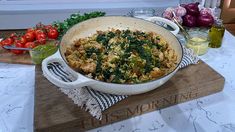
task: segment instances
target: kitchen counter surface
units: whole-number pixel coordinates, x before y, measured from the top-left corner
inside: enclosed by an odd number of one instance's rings
[[[88,131],[91,132],[150,132],[154,131],[163,132],[169,131],[172,132],[180,131],[189,132],[195,131],[196,132],[235,132],[235,53],[235,37],[226,31],[223,42],[222,47],[217,49],[210,49],[206,55],[201,56],[199,57],[219,73],[225,77],[225,86],[223,91],[218,93],[201,98],[177,105],[159,110],[109,125]],[[33,132],[33,126],[34,88],[35,82],[35,66],[29,65],[10,64],[0,63],[0,132]]]

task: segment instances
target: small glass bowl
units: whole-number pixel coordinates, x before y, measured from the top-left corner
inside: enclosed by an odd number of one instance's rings
[[[208,33],[203,31],[192,31],[188,32],[189,34],[189,38],[187,39],[186,46],[187,47],[193,50],[195,54],[200,55],[205,55],[203,54],[207,53],[209,46],[208,48],[209,40]]]
[[[29,53],[34,64],[41,64],[44,59],[50,56],[55,53],[58,49],[58,45],[57,47],[58,41],[56,40],[50,40],[46,42],[47,43],[43,45],[39,45],[34,48],[33,49],[29,51]]]
[[[139,10],[138,8],[136,9],[131,10],[130,15],[131,16],[133,17],[145,19],[145,18],[152,17],[155,15],[155,10],[153,9],[144,9],[140,8]]]

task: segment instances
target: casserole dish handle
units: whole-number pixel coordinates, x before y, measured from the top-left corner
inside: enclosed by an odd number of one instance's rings
[[[67,67],[63,59],[61,58],[59,50],[56,53],[51,56],[50,56],[43,60],[42,64],[42,68],[43,74],[50,82],[57,86],[61,88],[72,89],[76,88],[80,88],[84,86],[88,86],[92,81],[92,80],[76,73],[77,72],[72,71],[68,68]],[[74,78],[77,78],[73,81],[69,82],[64,81],[61,79],[60,79],[51,73],[48,68],[48,64],[55,62],[62,64],[61,65],[68,71],[70,75],[71,74],[73,73]]]

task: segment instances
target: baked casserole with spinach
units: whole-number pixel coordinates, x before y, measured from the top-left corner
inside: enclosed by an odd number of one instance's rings
[[[133,84],[147,82],[161,77],[171,72],[176,68],[177,60],[177,56],[174,50],[170,46],[164,39],[164,38],[156,33],[152,32],[145,32],[137,30],[133,31],[128,29],[124,30],[114,29],[104,31],[98,31],[94,34],[88,37],[79,39],[74,42],[73,46],[66,49],[65,56],[68,63],[73,69],[86,76],[93,79],[101,81],[114,83],[125,84]]]

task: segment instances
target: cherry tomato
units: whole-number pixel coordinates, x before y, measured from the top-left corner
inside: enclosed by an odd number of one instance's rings
[[[59,34],[57,30],[54,28],[50,28],[48,31],[48,38],[53,39],[57,39]]]
[[[14,43],[21,43],[21,40],[20,39],[16,39],[15,38]]]
[[[4,46],[6,46],[4,45],[9,46],[13,44],[13,42],[14,42],[12,38],[8,38],[6,39],[1,42],[3,47]]]
[[[36,35],[36,39],[37,39],[39,43],[44,44],[46,43],[46,37],[45,33],[40,33]]]
[[[34,41],[36,36],[35,36],[34,32],[28,32],[24,35],[28,43],[29,42],[33,42]]]
[[[25,52],[22,50],[11,50],[12,53],[17,54],[23,54]],[[21,43],[17,43],[16,42],[15,47],[23,48],[25,46]]]
[[[40,39],[37,41],[41,44],[45,44],[46,43],[46,39]]]
[[[27,42],[24,47],[27,48],[32,48],[36,47],[35,43],[33,42]]]
[[[17,39],[17,34],[15,33],[11,33],[10,36],[10,38],[14,39],[13,40]]]
[[[42,39],[46,39],[46,34],[44,33],[38,33],[36,36],[36,38],[37,40]]]
[[[2,46],[2,40],[0,40],[0,46]]]
[[[24,44],[20,43],[16,43],[15,46],[15,47],[24,48]]]
[[[22,50],[11,50],[12,53],[17,54],[23,54],[25,52]]]
[[[28,28],[26,32],[27,33],[36,31],[32,28]]]
[[[51,29],[52,27],[53,29],[52,25],[46,25],[44,28],[47,30]]]
[[[25,44],[27,41],[27,40],[23,35],[21,38],[20,36],[20,40],[19,38],[21,44]]]
[[[44,30],[39,29],[35,30],[36,39],[37,37],[37,35],[45,32],[42,31]]]

